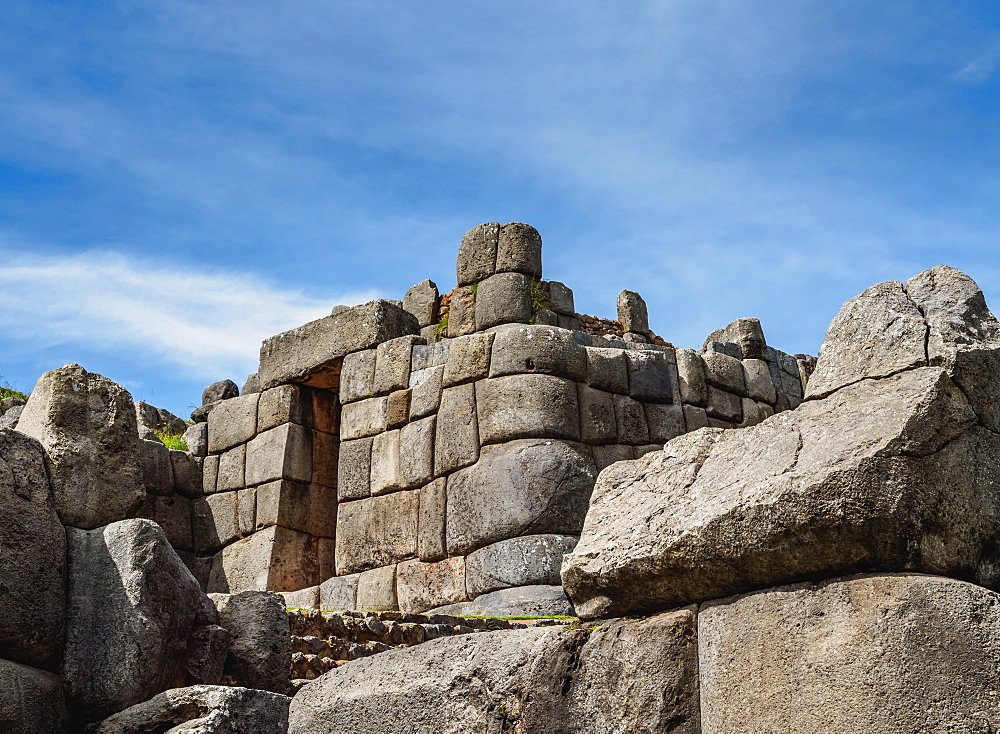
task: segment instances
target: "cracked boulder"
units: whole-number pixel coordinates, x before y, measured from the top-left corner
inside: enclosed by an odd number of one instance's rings
[[[291,701],[289,734],[449,734],[518,732],[522,734],[606,734],[610,732],[671,732],[685,734],[699,732],[696,620],[693,609],[681,609],[645,619],[613,620],[594,625],[563,627],[541,627],[440,638],[421,645],[365,658],[331,671],[305,686]]]
[[[563,561],[562,582],[581,617],[609,616],[688,604],[798,580],[864,571],[920,571],[968,580],[994,589],[1000,586],[1000,439],[997,433],[999,326],[972,280],[954,269],[939,266],[906,282],[880,283],[846,304],[829,329],[805,403],[743,430],[703,429],[671,440],[662,451],[609,467],[599,477],[579,544]]]

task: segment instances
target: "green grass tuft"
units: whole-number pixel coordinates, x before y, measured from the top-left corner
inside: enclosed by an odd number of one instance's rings
[[[188,447],[183,437],[183,434],[176,433],[172,433],[165,429],[153,430],[153,432],[168,449],[187,451]]]
[[[435,329],[434,336],[434,341],[437,342],[445,338],[448,326],[448,318],[449,314],[445,314]]]

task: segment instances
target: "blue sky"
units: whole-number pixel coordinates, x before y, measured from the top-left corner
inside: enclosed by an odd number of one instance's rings
[[[772,346],[815,354],[840,303],[881,279],[904,279],[933,264],[948,263],[973,275],[996,306],[1000,292],[1000,6],[993,2],[841,1],[505,2],[150,2],[7,0],[0,9],[0,211],[0,375],[26,389],[45,371],[74,360],[125,385],[136,396],[186,416],[206,383],[229,376],[239,383],[255,368],[260,339],[324,314],[335,304],[402,296],[409,285],[430,276],[444,292],[454,285],[454,260],[462,232],[481,221],[529,221],[543,234],[545,276],[573,287],[579,311],[613,318],[617,292],[630,287],[646,296],[654,330],[680,346],[699,346],[708,332],[742,316],[759,316]]]

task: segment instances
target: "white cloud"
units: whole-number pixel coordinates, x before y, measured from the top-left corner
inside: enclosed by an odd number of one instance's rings
[[[255,369],[262,339],[327,314],[334,303],[355,304],[377,297],[373,292],[342,293],[330,299],[316,299],[294,290],[282,290],[255,276],[234,272],[201,272],[175,265],[140,261],[119,253],[95,250],[72,256],[8,255],[3,287],[0,291],[0,336],[9,348],[39,349],[61,344],[133,355],[138,359],[154,359],[180,368],[192,378],[208,379],[220,374],[245,374]]]

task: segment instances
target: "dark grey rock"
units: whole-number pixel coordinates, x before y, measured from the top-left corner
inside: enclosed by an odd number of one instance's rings
[[[467,286],[480,281],[496,273],[497,248],[500,229],[499,223],[487,223],[471,228],[462,238],[457,261],[457,281],[459,286]]]
[[[419,326],[424,327],[436,323],[439,297],[438,287],[432,280],[424,280],[411,287],[404,296],[402,307],[416,318]]]
[[[287,692],[290,674],[291,647],[289,623],[285,608],[285,601],[280,594],[264,591],[246,591],[233,595],[217,595],[213,597],[219,614],[220,624],[230,632],[232,639],[224,670],[237,685],[280,693]]]
[[[528,323],[532,317],[532,280],[529,276],[518,273],[504,272],[491,276],[478,283],[475,295],[475,330],[480,331],[503,324],[514,323]],[[449,329],[452,324],[449,318]]]
[[[587,382],[588,366],[587,350],[578,344],[571,331],[550,326],[517,324],[505,326],[497,329],[493,346],[489,377],[534,373],[554,375],[580,382]]]
[[[221,401],[237,397],[240,393],[239,388],[232,380],[226,379],[211,384],[204,388],[202,395],[202,406]]]
[[[0,659],[0,725],[5,734],[64,734],[67,730],[67,719],[62,680],[51,673],[6,660]]]
[[[644,335],[650,333],[647,308],[645,301],[638,293],[628,290],[623,290],[618,297],[617,306],[618,320],[621,324],[623,332],[630,332]]]
[[[245,395],[261,392],[259,376],[257,373],[250,373],[247,377],[240,394]]]
[[[476,383],[475,390],[479,416],[479,435],[483,444],[496,443],[521,438],[545,437],[580,440],[580,418],[575,383],[562,378],[541,374],[521,374],[493,378]],[[439,432],[453,430],[453,426],[446,424],[443,411],[439,421]]]
[[[501,226],[499,231],[495,272],[514,272],[526,274],[537,280],[542,277],[542,243],[541,236],[535,228],[523,223],[513,222]]]

